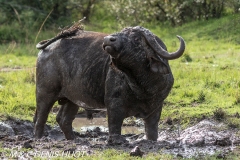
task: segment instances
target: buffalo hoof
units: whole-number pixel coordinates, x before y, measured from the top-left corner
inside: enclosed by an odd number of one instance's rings
[[[108,145],[125,145],[130,143],[121,135],[115,134],[114,135],[110,135],[108,141]]]

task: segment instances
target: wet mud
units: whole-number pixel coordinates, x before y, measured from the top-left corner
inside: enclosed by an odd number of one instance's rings
[[[124,143],[117,145],[111,145],[107,144],[108,134],[107,122],[105,117],[98,117],[92,120],[88,120],[81,116],[77,116],[73,124],[74,130],[75,130],[76,140],[70,141],[65,140],[64,136],[59,127],[58,126],[52,127],[46,125],[45,130],[44,137],[38,141],[33,138],[33,122],[11,119],[0,123],[0,142],[1,146],[6,151],[0,151],[0,158],[25,158],[30,159],[34,157],[68,156],[78,157],[79,156],[93,154],[97,151],[112,148],[128,152],[132,156],[146,156],[149,152],[158,153],[168,153],[178,157],[190,158],[193,157],[200,157],[208,155],[212,155],[218,153],[218,156],[224,156],[234,151],[240,144],[240,133],[239,129],[232,129],[222,122],[206,119],[188,128],[184,129],[177,125],[160,124],[159,136],[157,142],[149,141],[144,139],[144,127],[142,121],[139,119],[130,120],[132,123],[126,123],[123,127],[123,135],[128,141],[128,143]]]

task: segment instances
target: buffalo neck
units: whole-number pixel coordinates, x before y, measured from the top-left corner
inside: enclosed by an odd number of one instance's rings
[[[116,69],[120,71],[124,74],[125,78],[126,81],[132,91],[136,94],[139,99],[148,99],[158,95],[159,94],[159,90],[162,90],[166,85],[163,83],[162,82],[163,79],[166,79],[166,75],[168,78],[169,76],[172,77],[172,73],[165,75],[157,73],[153,73],[150,69],[147,64],[147,62],[144,62],[140,64],[132,65],[131,68],[125,67],[119,63],[116,63],[113,58],[112,60],[112,66]]]

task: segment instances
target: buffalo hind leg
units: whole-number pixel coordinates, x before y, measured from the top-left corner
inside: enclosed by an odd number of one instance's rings
[[[55,101],[56,97],[55,94],[49,94],[43,95],[37,94],[37,106],[33,120],[34,122],[34,137],[38,139],[42,138],[44,131],[44,127],[46,123],[48,116],[49,113],[52,107],[56,100]]]
[[[149,140],[157,141],[158,135],[158,121],[159,123],[162,107],[162,105],[148,117],[144,119],[145,130],[146,138]]]
[[[56,119],[67,140],[72,140],[76,137],[75,136],[72,129],[72,123],[75,118],[76,113],[77,114],[79,107],[75,104],[70,101],[69,100],[66,104],[62,105],[57,115]]]

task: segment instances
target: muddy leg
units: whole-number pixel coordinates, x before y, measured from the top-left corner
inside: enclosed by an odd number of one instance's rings
[[[123,137],[121,135],[121,129],[123,121],[125,117],[125,113],[123,108],[118,106],[116,101],[113,101],[114,105],[110,107],[109,106],[107,110],[108,116],[108,120],[109,134],[109,138],[108,143],[111,144],[122,144],[127,142],[127,140]]]
[[[79,107],[70,101],[69,100],[66,104],[62,105],[57,115],[56,119],[66,138],[66,139],[71,140],[72,140],[76,137],[75,136],[72,129],[72,123],[75,118],[75,114],[76,115],[79,108]]]
[[[145,129],[146,138],[149,140],[151,140],[156,141],[158,137],[158,124],[160,117],[162,108],[162,104],[159,109],[155,112],[151,114],[148,118],[144,119]]]
[[[48,116],[49,113],[55,101],[56,97],[54,94],[47,94],[43,96],[38,94],[37,97],[37,108],[35,113],[34,118],[33,120],[35,125],[34,128],[34,134],[35,138],[40,139],[43,135],[44,130],[44,126],[46,123]]]

